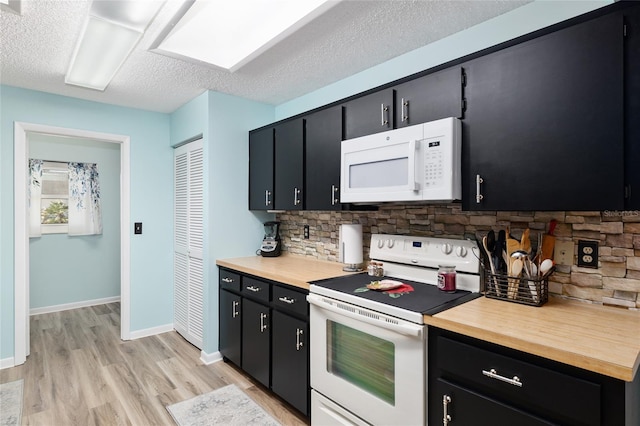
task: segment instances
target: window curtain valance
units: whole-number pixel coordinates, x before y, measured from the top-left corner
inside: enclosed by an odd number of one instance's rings
[[[99,175],[97,165],[92,163],[67,162],[69,187],[68,196],[68,234],[73,236],[102,234],[102,222],[100,192]],[[30,218],[30,236],[41,236],[41,198],[43,167],[44,160],[34,159],[29,159],[30,181],[29,202]]]

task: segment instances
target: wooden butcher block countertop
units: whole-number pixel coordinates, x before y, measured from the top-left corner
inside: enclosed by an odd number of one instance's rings
[[[482,297],[431,316],[424,316],[426,324],[462,334],[626,381],[633,381],[640,363],[640,312],[555,298],[551,298],[543,307],[534,307]],[[217,265],[248,274],[306,289],[310,288],[308,282],[351,274],[343,271],[341,263],[317,260],[303,256],[284,254],[274,258],[256,256],[217,260]]]
[[[309,290],[309,282],[351,274],[342,270],[343,264],[336,262],[324,261],[302,256],[288,254],[284,254],[273,258],[257,256],[226,259],[220,259],[216,261],[217,265],[244,273],[287,284]]]
[[[633,381],[640,363],[640,312],[555,298],[551,298],[543,307],[533,307],[482,297],[431,316],[424,316],[425,323],[444,329],[525,352],[629,382]]]

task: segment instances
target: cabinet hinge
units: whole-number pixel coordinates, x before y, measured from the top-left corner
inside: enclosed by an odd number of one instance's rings
[[[463,98],[462,101],[462,111],[465,112],[466,112],[467,108],[467,102],[466,98]]]
[[[461,79],[462,87],[466,87],[467,82],[466,73],[463,71],[461,75]]]
[[[627,25],[625,24],[623,24],[623,37],[626,37],[627,35]]]
[[[629,184],[630,185],[625,185],[624,191],[624,195],[625,199],[630,199],[631,197],[631,185]]]

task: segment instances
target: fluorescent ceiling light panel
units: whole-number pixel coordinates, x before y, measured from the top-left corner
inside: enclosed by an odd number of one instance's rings
[[[161,41],[157,40],[152,47],[171,56],[202,62],[233,72],[338,3],[340,1],[314,0],[246,0],[218,1],[196,0],[184,13],[173,29]]]
[[[116,1],[94,1],[71,60],[64,83],[102,91],[105,89],[139,41],[153,18],[157,13],[163,2],[157,1]]]

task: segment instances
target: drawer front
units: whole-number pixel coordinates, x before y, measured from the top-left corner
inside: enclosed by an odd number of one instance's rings
[[[306,300],[306,294],[301,292],[274,285],[273,288],[273,306],[279,309],[284,309],[308,317],[308,304]]]
[[[221,288],[227,289],[239,292],[241,287],[241,280],[240,275],[234,272],[220,268],[219,273],[219,284]]]
[[[544,367],[477,347],[445,337],[439,336],[437,342],[437,357],[442,376],[467,385],[495,398],[507,401],[511,404],[539,413],[543,413],[561,422],[570,424],[599,425],[601,418],[601,385]]]
[[[270,284],[266,282],[256,279],[244,276],[242,282],[242,293],[254,299],[264,302],[269,302]]]

